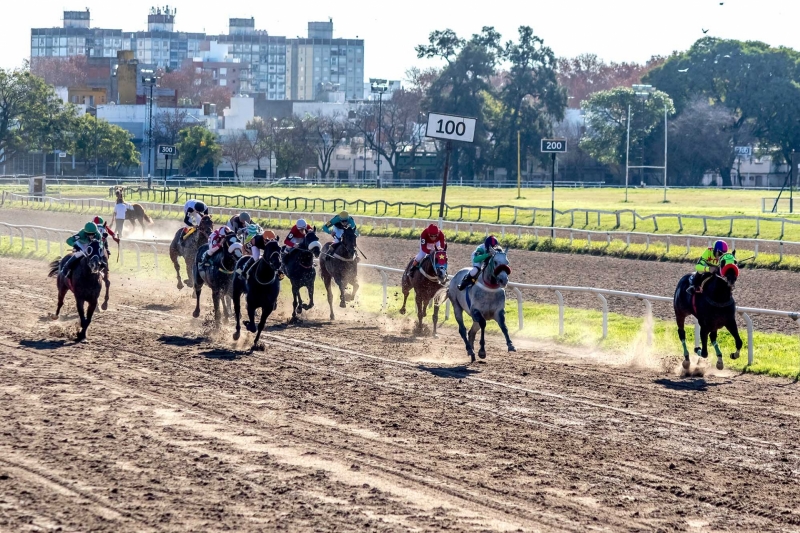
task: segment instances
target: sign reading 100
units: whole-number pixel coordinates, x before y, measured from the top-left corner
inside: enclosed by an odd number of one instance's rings
[[[467,142],[473,142],[475,129],[476,119],[472,118],[449,115],[429,113],[426,132],[426,137]]]

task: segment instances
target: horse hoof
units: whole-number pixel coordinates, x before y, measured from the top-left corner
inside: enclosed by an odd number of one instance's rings
[[[264,352],[265,350],[265,346],[262,344],[254,344],[252,347],[252,351],[257,351]]]
[[[314,306],[314,304],[303,304],[302,306],[304,310],[309,310],[313,308]]]
[[[240,330],[239,332],[238,330],[233,333],[233,340],[238,341],[240,337]]]
[[[516,348],[513,345],[509,344],[508,347],[508,351],[511,352],[516,352]]]
[[[740,357],[740,353],[737,351],[738,352],[731,353],[730,356],[731,359],[737,359]]]
[[[197,310],[193,311],[192,315],[194,318],[198,318],[200,315],[200,311],[199,309],[195,309]]]
[[[178,290],[182,290],[184,287],[183,282],[182,284],[179,280],[178,282],[177,287]]]
[[[723,370],[724,366],[722,358],[720,358],[722,357],[718,358],[716,365],[717,370]]]
[[[406,310],[405,308],[401,308],[399,311],[399,312],[401,315],[405,315],[406,314]]]
[[[107,302],[104,302],[101,306],[101,310],[106,311],[108,309],[108,305]]]
[[[682,362],[682,366],[684,370],[688,370],[690,366],[690,362],[688,358]]]
[[[438,339],[439,337],[438,333],[434,333],[433,336],[434,339]]]
[[[184,282],[187,287],[192,288],[194,287],[194,283],[193,282],[189,280],[185,280],[185,282]]]
[[[335,320],[335,317],[333,313],[331,313],[330,316],[330,320],[333,320],[331,321]]]
[[[697,354],[695,355],[701,356],[702,350],[700,347],[696,347],[694,350],[694,352]]]
[[[481,359],[485,359],[486,357],[486,352],[484,349],[480,349],[478,353],[478,357]]]
[[[346,308],[346,304],[345,301],[341,301],[339,305],[340,308]]]
[[[79,332],[76,338],[76,341],[79,342],[85,342],[87,339],[87,337],[85,333],[83,332]]]
[[[256,333],[257,332],[257,328],[255,324],[254,323],[246,322],[244,323],[248,331],[252,333]]]

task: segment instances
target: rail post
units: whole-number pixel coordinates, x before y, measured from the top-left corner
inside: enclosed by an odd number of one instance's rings
[[[157,271],[159,270],[158,257],[157,249],[154,243],[150,245],[152,247],[154,256],[154,262],[155,270]]]
[[[382,311],[386,313],[388,302],[387,292],[388,286],[388,276],[384,270],[379,270],[382,280]]]
[[[556,289],[555,294],[557,298],[559,309],[559,337],[564,336],[564,299],[562,293]]]
[[[602,339],[606,339],[608,335],[608,305],[607,300],[603,294],[597,293],[598,299],[600,300],[602,308]]]
[[[745,321],[747,330],[747,340],[748,344],[747,348],[748,352],[748,365],[752,365],[754,358],[753,331],[754,329],[752,320],[750,316],[746,313],[741,313]]]
[[[446,321],[449,319],[450,315],[451,303],[449,298],[448,297],[445,304],[445,308],[444,321]]]
[[[523,295],[521,291],[518,287],[513,287],[512,289],[517,298],[518,323],[519,328],[520,332],[524,326],[524,318],[523,299]]]
[[[36,229],[35,228],[31,228],[34,234],[35,250],[36,251],[38,251],[39,247],[39,242],[38,233]]]
[[[652,346],[653,342],[653,332],[652,309],[652,304],[649,300],[645,298],[644,300],[646,312],[645,319],[645,326],[647,330],[647,344]]]

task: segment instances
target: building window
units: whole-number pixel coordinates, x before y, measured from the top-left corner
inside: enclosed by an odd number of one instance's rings
[[[222,86],[227,86],[227,80],[225,79],[220,79],[219,81],[219,85]]]

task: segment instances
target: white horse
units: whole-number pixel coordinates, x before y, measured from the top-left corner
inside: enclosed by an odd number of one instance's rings
[[[482,360],[486,357],[485,344],[485,329],[487,320],[495,320],[504,334],[509,352],[516,351],[511,341],[505,321],[505,303],[506,299],[505,290],[511,270],[508,264],[507,253],[498,251],[481,272],[475,284],[462,291],[457,290],[461,281],[469,272],[468,268],[458,272],[450,282],[447,295],[453,305],[454,315],[459,327],[459,332],[466,345],[467,353],[475,362],[474,341],[479,327],[481,331],[479,356]],[[468,339],[463,319],[464,310],[472,317],[473,322]]]

